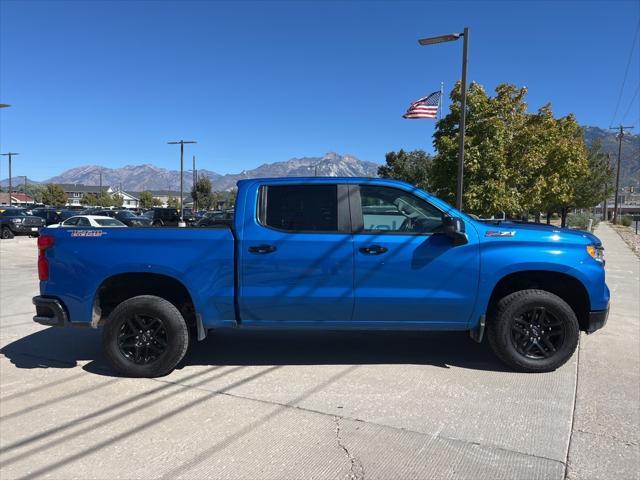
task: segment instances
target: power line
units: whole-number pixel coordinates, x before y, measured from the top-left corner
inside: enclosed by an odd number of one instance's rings
[[[637,26],[636,31],[634,35],[628,60],[622,84],[619,93],[616,105],[612,119],[610,123],[610,128],[613,123],[616,117],[622,96],[632,58],[633,58],[633,53],[635,49],[636,39],[640,30],[640,23],[639,21]]]
[[[622,119],[622,123],[624,123],[629,113],[630,112],[634,102],[640,90],[640,83],[637,87],[635,92],[624,115]]]

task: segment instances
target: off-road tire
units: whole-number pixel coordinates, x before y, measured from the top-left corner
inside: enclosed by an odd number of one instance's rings
[[[580,332],[578,320],[573,310],[563,299],[549,292],[535,289],[529,289],[513,293],[501,299],[498,304],[487,325],[487,334],[490,345],[497,357],[510,367],[517,371],[534,373],[549,372],[558,368],[569,360],[577,348]],[[559,321],[564,329],[564,335],[562,343],[558,346],[556,351],[547,357],[532,359],[517,351],[515,343],[512,337],[512,325],[515,319],[524,312],[541,307],[543,308]]]
[[[3,239],[10,239],[14,238],[14,235],[10,228],[7,226],[3,226],[1,229],[0,233],[0,237]]]
[[[142,295],[127,300],[119,304],[110,314],[103,329],[103,345],[106,356],[110,364],[121,375],[131,377],[144,377],[151,378],[165,375],[172,371],[185,355],[189,344],[189,334],[185,320],[176,307],[165,299],[156,296]],[[166,346],[163,352],[154,360],[146,364],[138,364],[124,354],[121,348],[119,339],[124,323],[134,318],[136,314],[157,319],[162,322],[166,336]]]

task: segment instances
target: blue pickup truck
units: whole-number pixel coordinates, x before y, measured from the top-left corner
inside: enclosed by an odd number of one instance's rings
[[[48,326],[102,326],[105,354],[114,368],[124,376],[157,377],[170,372],[183,359],[192,336],[202,341],[210,330],[225,328],[440,330],[469,331],[472,338],[480,343],[485,335],[498,357],[517,371],[544,372],[558,368],[574,354],[581,331],[592,333],[606,324],[610,294],[605,282],[603,248],[598,238],[585,232],[531,224],[483,223],[411,185],[388,179],[312,177],[240,180],[234,220],[217,228],[44,229],[38,239],[40,295],[33,299],[37,312],[34,321]]]

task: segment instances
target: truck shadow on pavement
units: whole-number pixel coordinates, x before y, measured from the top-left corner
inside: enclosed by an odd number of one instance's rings
[[[485,341],[480,345],[472,341],[466,332],[432,332],[316,331],[266,331],[225,329],[211,333],[203,342],[193,342],[186,356],[177,368],[182,369],[193,365],[248,366],[285,365],[334,365],[399,364],[428,365],[444,368],[456,367],[476,370],[509,371],[495,357]],[[0,352],[18,368],[74,368],[81,362],[89,361],[83,368],[92,373],[109,376],[115,375],[107,363],[102,352],[101,331],[90,329],[63,329],[52,327],[21,338],[5,346]]]

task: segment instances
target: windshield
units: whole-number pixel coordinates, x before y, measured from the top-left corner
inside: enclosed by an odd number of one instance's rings
[[[128,218],[135,217],[136,215],[129,211],[122,211],[117,214],[119,217]]]
[[[114,219],[96,219],[94,220],[98,225],[103,226],[124,226],[124,224],[118,220]]]
[[[22,210],[13,209],[9,210],[6,210],[2,211],[2,215],[5,216],[27,216],[25,212]]]

